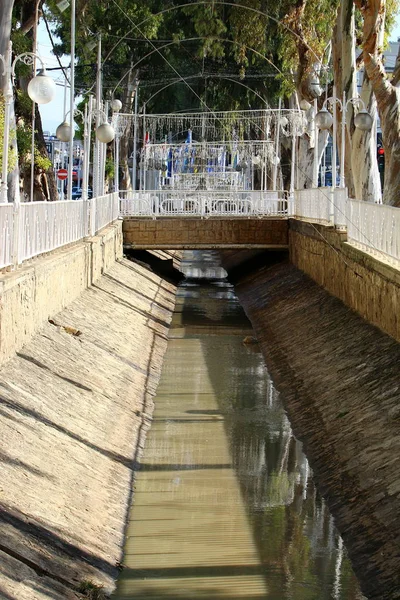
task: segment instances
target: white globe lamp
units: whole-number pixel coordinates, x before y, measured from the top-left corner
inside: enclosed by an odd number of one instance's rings
[[[36,76],[31,79],[28,85],[27,91],[29,96],[32,100],[38,104],[46,104],[50,102],[54,99],[56,92],[56,85],[53,79],[47,75],[45,70],[41,70]]]
[[[122,102],[118,99],[114,99],[111,104],[111,105],[113,112],[117,112],[118,114],[122,108]]]
[[[373,123],[373,119],[371,115],[364,109],[361,109],[355,117],[354,119],[354,123],[357,128],[363,131],[369,131],[372,129]]]
[[[57,127],[56,132],[56,138],[63,142],[69,142],[70,138],[71,127],[69,123],[66,121],[64,121]]]
[[[323,107],[317,114],[315,118],[315,122],[317,126],[320,130],[328,130],[332,127],[333,121],[333,117],[331,113],[324,107]]]
[[[115,135],[115,131],[113,127],[108,123],[102,123],[96,130],[96,136],[99,141],[103,143],[109,143],[114,140]]]

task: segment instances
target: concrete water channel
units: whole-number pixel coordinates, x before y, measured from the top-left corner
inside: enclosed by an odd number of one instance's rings
[[[126,537],[124,564],[113,599],[206,600],[228,599],[303,600],[359,600],[363,598],[331,516],[315,485],[302,445],[293,435],[290,424],[256,344],[247,344],[242,341],[252,335],[252,329],[229,283],[225,280],[212,252],[185,252],[182,268],[188,278],[179,288],[162,375],[155,400],[155,412],[135,481]]]

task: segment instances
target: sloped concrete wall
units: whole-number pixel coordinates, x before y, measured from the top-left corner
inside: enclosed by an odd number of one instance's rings
[[[264,268],[245,277],[236,287],[238,297],[252,323],[273,380],[287,411],[296,437],[302,441],[319,489],[325,498],[341,534],[366,597],[372,600],[394,600],[400,598],[400,478],[398,470],[400,402],[399,374],[400,344],[363,319],[293,266],[284,262],[269,268]]]
[[[8,309],[13,306],[13,319],[19,319],[18,310],[23,311],[19,323],[27,329],[17,340],[7,346],[8,355],[17,347],[17,352],[0,371],[0,598],[19,600],[77,600],[81,583],[91,581],[111,592],[121,559],[125,525],[135,464],[140,454],[153,409],[153,399],[159,379],[175,297],[175,288],[144,267],[123,259],[116,262],[100,277],[101,264],[112,263],[113,252],[96,240],[46,259],[44,264],[28,267],[27,272],[15,275],[17,284],[7,290]],[[75,300],[58,313],[70,290]],[[39,331],[22,347],[22,343],[36,326]],[[103,263],[97,258],[103,252]],[[90,267],[92,258],[97,267]]]

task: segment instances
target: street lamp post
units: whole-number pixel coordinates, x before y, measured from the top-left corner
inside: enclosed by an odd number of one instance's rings
[[[70,4],[71,8],[71,51],[70,49],[71,56],[70,79],[70,105],[71,125],[69,133],[69,155],[68,168],[67,191],[67,199],[72,199],[72,183],[73,161],[73,144],[75,129],[73,115],[74,117],[75,87],[75,0],[71,0]]]
[[[74,114],[79,114],[83,120],[84,128],[84,151],[83,162],[82,185],[82,198],[87,200],[88,196],[89,168],[90,160],[90,147],[91,127],[92,119],[96,119],[100,123],[95,132],[97,141],[103,144],[107,144],[113,140],[115,136],[114,128],[107,122],[107,118],[105,112],[96,108],[93,110],[93,96],[89,97],[89,105],[85,105],[85,110],[84,115],[79,109],[74,109]],[[60,141],[64,142],[70,140],[71,130],[71,126],[66,120],[69,113],[67,113],[63,122],[57,127],[56,136]],[[101,173],[95,172],[94,177],[99,178]]]
[[[328,102],[333,108],[337,104],[342,114],[341,127],[340,171],[340,180],[339,187],[345,188],[345,175],[344,171],[345,157],[346,114],[350,105],[356,106],[360,105],[361,107],[354,118],[354,126],[363,131],[370,131],[373,124],[373,117],[367,112],[364,101],[358,97],[353,97],[346,100],[346,95],[344,91],[342,100],[336,97],[336,89],[334,86],[333,97],[325,99],[322,109],[316,115],[315,120],[317,127],[322,130],[328,130],[333,126],[333,141],[332,164],[332,188],[336,188],[336,149],[337,127],[336,108],[333,109],[333,116],[327,109]]]
[[[10,130],[10,112],[13,96],[12,87],[15,75],[15,67],[18,61],[20,61],[27,65],[33,65],[36,58],[41,64],[41,71],[31,79],[28,85],[27,92],[32,101],[41,104],[48,104],[54,97],[56,89],[55,82],[47,75],[44,63],[39,55],[31,52],[23,53],[17,56],[12,60],[12,46],[10,42],[6,56],[0,55],[0,59],[3,65],[3,76],[7,76],[7,85],[5,93],[4,122],[3,152],[2,173],[2,178],[0,191],[1,199],[1,203],[7,203],[8,185],[7,179],[8,175],[9,142]],[[30,158],[34,162],[34,155]]]
[[[119,155],[120,147],[121,129],[119,126],[119,113],[122,107],[122,102],[118,99],[114,99],[111,104],[111,107],[114,115],[113,122],[114,127],[115,131],[115,143],[114,166],[114,191],[119,193]]]

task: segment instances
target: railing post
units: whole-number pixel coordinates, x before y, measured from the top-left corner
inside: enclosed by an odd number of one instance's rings
[[[335,188],[333,193],[334,199],[334,214],[335,212],[334,220],[334,224],[336,228],[340,229],[344,229],[346,226],[346,213],[345,215],[346,208],[347,188]]]
[[[289,194],[287,198],[287,213],[288,217],[292,217],[296,216],[297,212],[296,209],[297,191],[293,190]]]
[[[89,202],[89,236],[93,237],[96,233],[96,197],[93,197]]]
[[[20,220],[21,216],[20,211],[20,202],[14,202],[13,207],[13,223],[12,262],[13,268],[16,269],[18,265],[22,262],[22,258],[20,255],[21,248],[20,231]]]
[[[335,188],[331,187],[327,190],[329,199],[328,202],[328,221],[330,226],[334,226],[335,222]]]

